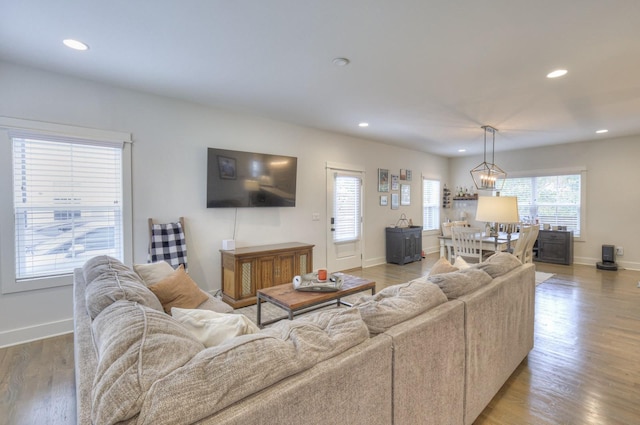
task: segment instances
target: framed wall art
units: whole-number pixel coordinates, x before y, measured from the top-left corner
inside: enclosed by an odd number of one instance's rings
[[[378,191],[381,192],[388,192],[389,190],[389,170],[387,169],[383,169],[379,168],[378,171]]]
[[[399,176],[397,175],[391,175],[391,190],[399,190]]]
[[[402,184],[401,187],[401,197],[400,204],[404,206],[406,206],[410,205],[411,201],[411,189],[410,185],[406,184]]]
[[[388,195],[380,195],[380,206],[387,206],[388,204]]]
[[[394,210],[399,208],[399,194],[397,193],[392,193],[391,196],[391,209]]]

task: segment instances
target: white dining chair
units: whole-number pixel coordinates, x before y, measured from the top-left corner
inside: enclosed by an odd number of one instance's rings
[[[479,228],[456,226],[451,227],[454,258],[459,256],[466,260],[468,259],[475,260],[471,262],[482,262],[483,258],[482,245],[482,230]]]
[[[537,239],[540,230],[539,226],[533,225],[531,231],[527,237],[527,243],[525,247],[524,255],[524,259],[523,263],[533,263],[533,248]]]
[[[513,249],[513,255],[517,257],[523,264],[525,260],[525,251],[528,241],[528,237],[531,232],[533,228],[532,226],[521,226],[518,235],[515,246]]]

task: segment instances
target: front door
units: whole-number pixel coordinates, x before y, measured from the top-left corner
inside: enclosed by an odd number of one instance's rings
[[[363,203],[362,196],[364,192],[363,183],[363,171],[349,170],[327,167],[327,215],[329,219],[327,235],[327,267],[330,272],[352,269],[362,267],[362,207]]]

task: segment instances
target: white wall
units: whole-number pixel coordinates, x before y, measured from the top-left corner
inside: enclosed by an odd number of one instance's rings
[[[594,265],[597,261],[601,261],[601,246],[606,243],[624,247],[624,256],[617,258],[618,265],[631,269],[640,269],[640,237],[638,239],[637,218],[640,207],[640,170],[638,163],[640,156],[640,135],[631,137],[609,138],[596,141],[566,144],[548,147],[507,152],[496,152],[495,162],[509,174],[509,172],[571,168],[585,166],[587,171],[586,227],[583,237],[584,241],[574,243],[574,259],[575,263]],[[451,160],[452,185],[473,186],[469,170],[481,162],[482,158],[478,156]]]
[[[401,213],[421,224],[421,174],[447,181],[449,161],[444,158],[351,137],[301,127],[262,118],[236,114],[175,100],[0,62],[0,115],[11,117],[132,133],[134,262],[146,262],[148,238],[147,219],[151,217],[169,222],[184,215],[187,227],[189,272],[203,289],[212,291],[220,288],[220,249],[222,240],[233,238],[236,209],[205,209],[206,181],[206,147],[214,147],[298,156],[297,204],[295,208],[237,209],[236,242],[237,247],[291,241],[314,243],[314,267],[326,265],[325,227],[327,222],[325,203],[325,163],[334,162],[358,165],[366,169],[364,239],[364,265],[370,265],[385,262],[384,227],[397,221]],[[0,346],[7,345],[70,331],[72,327],[72,287],[59,288],[0,295]],[[386,168],[397,174],[402,167],[413,171],[411,206],[392,211],[389,206],[381,208],[377,188],[377,168]],[[427,251],[437,251],[436,236],[426,236],[423,243]],[[311,221],[313,212],[320,213],[321,221]]]

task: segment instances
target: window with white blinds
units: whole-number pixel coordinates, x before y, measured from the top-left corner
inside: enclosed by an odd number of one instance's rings
[[[55,137],[10,135],[12,143],[14,217],[15,225],[15,276],[17,283],[21,280],[69,274],[91,257],[104,254],[123,260],[123,220],[122,143],[102,142]]]
[[[355,241],[361,239],[361,221],[362,183],[360,177],[338,173],[335,173],[334,186],[334,207],[333,216],[334,220],[333,227],[333,238],[334,242],[342,242]]]
[[[423,231],[436,230],[440,230],[440,208],[441,206],[440,181],[431,179],[423,178]]]
[[[581,197],[583,181],[580,174],[560,175],[511,178],[506,179],[501,195],[506,196],[517,196],[519,212],[522,221],[529,222],[538,219],[540,223],[556,226],[567,226],[567,230],[573,230],[575,237],[581,237]]]

